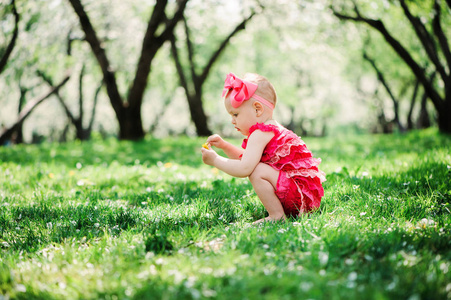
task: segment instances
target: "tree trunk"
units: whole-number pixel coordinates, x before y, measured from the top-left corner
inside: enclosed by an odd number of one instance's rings
[[[128,107],[124,109],[124,113],[119,116],[118,117],[120,128],[119,135],[119,139],[124,140],[139,140],[143,138],[145,134],[142,124],[141,111],[141,107],[139,106],[134,108]]]
[[[157,0],[154,7],[152,14],[149,20],[142,44],[141,54],[137,66],[136,74],[128,94],[128,98],[125,103],[119,92],[115,74],[100,40],[98,39],[97,35],[83,6],[79,0],[69,0],[74,10],[78,16],[87,41],[98,62],[103,74],[105,86],[112,106],[115,112],[119,125],[119,139],[138,140],[143,138],[145,134],[142,124],[141,111],[141,107],[144,93],[147,86],[152,61],[160,47],[171,37],[174,28],[177,23],[182,17],[188,0],[180,0],[176,11],[171,19],[167,18],[165,11],[168,0]]]
[[[417,80],[414,88],[410,106],[407,118],[407,128],[408,130],[412,130],[414,128],[414,124],[412,120],[412,115],[414,108],[417,96],[419,85],[419,81]]]
[[[191,76],[191,82],[188,82],[185,72],[180,60],[178,50],[176,44],[176,39],[175,35],[170,36],[171,46],[171,53],[174,59],[181,86],[184,88],[188,103],[192,120],[196,128],[197,135],[202,136],[208,136],[212,134],[211,130],[208,127],[208,118],[205,113],[203,108],[202,95],[203,85],[207,78],[212,67],[226,47],[229,43],[232,37],[240,31],[245,29],[246,23],[255,15],[254,11],[250,16],[245,19],[239,24],[235,28],[222,42],[217,49],[212,55],[206,65],[203,69],[201,74],[196,74],[196,69],[198,69],[195,65],[194,55],[190,32],[188,27],[187,20],[183,17],[186,39],[186,46],[188,54],[189,68]]]
[[[191,119],[194,123],[196,130],[198,136],[208,136],[212,134],[208,127],[207,117],[203,109],[202,98],[202,84],[204,83],[199,82],[197,75],[194,73],[192,73],[192,85],[195,85],[194,92],[190,92],[187,79],[186,79],[183,68],[181,64],[178,52],[176,45],[175,36],[173,35],[170,40],[171,42],[171,51],[179,77],[180,83],[184,89],[187,98]],[[190,62],[193,63],[192,57],[190,53]],[[187,40],[188,45],[190,45],[189,41],[189,37],[188,35]],[[194,67],[192,64],[191,68],[192,72],[194,71]],[[190,49],[190,46],[187,47]]]
[[[21,86],[20,87],[20,96],[18,110],[18,114],[19,116],[25,104],[26,100],[26,95],[28,91],[28,89]],[[23,135],[23,123],[22,123],[18,125],[15,133],[15,137],[12,139],[14,140],[13,143],[16,144],[20,144],[24,142]]]
[[[201,97],[202,99],[202,94],[200,93],[195,93],[195,94],[188,96],[188,101],[191,117],[193,121],[197,131],[198,136],[208,136],[212,134],[212,133],[208,127],[207,122],[207,117],[203,109],[202,102]]]
[[[427,108],[427,102],[428,96],[426,92],[425,92],[422,98],[420,111],[419,116],[417,122],[417,128],[422,129],[428,128],[432,125],[431,124],[428,111]]]
[[[450,94],[443,104],[440,110],[437,111],[437,118],[438,126],[441,132],[444,133],[451,134],[451,96]]]
[[[15,1],[13,0],[11,2],[12,7],[12,11],[15,18],[15,26],[12,37],[3,55],[0,59],[0,74],[3,71],[14,48],[15,47],[19,32],[19,24],[20,16],[16,10]]]

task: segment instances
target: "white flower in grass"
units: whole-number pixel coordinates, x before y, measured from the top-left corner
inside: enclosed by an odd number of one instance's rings
[[[396,282],[394,281],[390,283],[386,288],[386,290],[390,291],[395,289],[396,285]]]
[[[191,294],[194,299],[199,299],[201,296],[200,290],[199,292],[197,289],[190,289]]]
[[[364,258],[368,261],[372,261],[373,259],[374,258],[370,256],[366,254],[365,256],[364,254]]]
[[[314,284],[311,282],[302,282],[300,285],[301,289],[305,292],[307,292],[312,288]]]
[[[449,269],[449,263],[446,263],[444,262],[440,264],[440,269],[443,273],[444,274],[448,273]]]
[[[417,228],[424,229],[428,227],[432,227],[436,226],[436,222],[435,221],[431,219],[424,218],[420,220],[417,225]]]
[[[173,276],[175,285],[176,284],[180,284],[185,278],[185,275],[177,270],[169,270],[168,273],[168,275]]]
[[[15,287],[16,291],[24,293],[26,292],[26,288],[25,286],[21,284],[17,284]]]
[[[207,298],[217,297],[215,296],[217,296],[217,292],[213,290],[207,288],[203,288],[202,293],[203,296]]]
[[[411,295],[408,299],[409,300],[420,300],[421,298],[421,296],[417,294],[415,294]]]
[[[327,252],[320,251],[318,255],[318,258],[321,265],[324,266],[328,263],[329,256]]]
[[[351,272],[348,276],[348,280],[351,281],[355,281],[357,278],[358,277],[356,272]]]

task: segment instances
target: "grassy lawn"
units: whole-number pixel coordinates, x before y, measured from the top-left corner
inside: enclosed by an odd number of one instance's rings
[[[295,220],[252,226],[251,222],[266,215],[248,180],[235,179],[201,163],[200,150],[203,139],[178,138],[170,139],[147,139],[140,143],[95,140],[87,143],[48,144],[0,148],[0,299],[308,299],[451,299],[451,137],[438,134],[434,129],[401,135],[307,138],[306,142],[316,157],[322,157],[321,169],[326,172],[325,194],[320,211]]]

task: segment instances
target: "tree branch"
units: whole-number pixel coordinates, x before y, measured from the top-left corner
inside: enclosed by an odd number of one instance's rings
[[[101,82],[99,86],[97,88],[95,93],[94,98],[93,106],[91,116],[87,130],[89,131],[87,132],[91,132],[92,130],[93,125],[95,117],[97,104],[98,100],[98,96],[100,92],[103,85],[103,82]]]
[[[371,64],[377,75],[378,79],[382,84],[392,100],[394,106],[394,110],[395,116],[394,121],[396,122],[399,129],[402,133],[405,130],[403,125],[401,123],[399,117],[399,102],[395,97],[392,92],[383,74],[377,66],[374,60],[369,57],[365,51],[363,54],[363,58],[369,62]]]
[[[447,38],[443,31],[442,27],[441,26],[441,9],[440,5],[437,0],[435,0],[434,3],[434,10],[435,14],[432,23],[434,32],[439,42],[439,43],[448,65],[448,79],[444,81],[445,85],[448,89],[451,87],[449,87],[451,79],[451,53]]]
[[[80,71],[79,78],[79,110],[78,119],[82,126],[83,118],[83,100],[84,102],[83,93],[83,80],[85,69],[85,64],[83,63]]]
[[[19,28],[18,23],[19,25],[20,16],[17,11],[16,8],[15,4],[15,0],[12,0],[11,3],[12,7],[12,11],[15,18],[15,25],[12,38],[6,49],[5,53],[3,55],[0,60],[0,73],[2,73],[15,46],[18,35]]]
[[[427,54],[430,59],[435,66],[438,72],[444,81],[446,81],[447,76],[444,68],[438,56],[438,52],[434,41],[432,37],[427,30],[424,25],[418,17],[414,17],[411,13],[407,5],[404,0],[400,0],[400,3],[406,16],[412,25],[416,34]]]
[[[412,117],[413,111],[415,104],[419,88],[419,82],[420,81],[416,80],[413,92],[411,99],[410,107],[408,113],[407,117],[407,121],[408,125],[407,126],[409,130],[413,129],[414,126],[413,125]]]
[[[65,102],[58,91],[54,92],[54,93],[61,104],[67,116],[71,121],[74,125],[76,121],[76,119],[69,109]],[[42,78],[50,87],[50,88],[54,89],[55,87],[53,83],[53,80],[43,72],[39,70],[36,71],[36,72],[38,76]]]
[[[191,73],[192,81],[195,82],[197,81],[197,76],[195,68],[194,59],[194,54],[191,39],[190,33],[186,18],[184,17],[183,16],[184,29],[185,27],[186,42],[188,53],[188,57]]]
[[[172,19],[166,22],[166,26],[163,32],[159,36],[155,36],[156,30],[161,23],[167,19],[164,11],[167,4],[167,0],[157,0],[154,10],[148,24],[148,27],[143,40],[141,54],[138,62],[136,74],[131,88],[129,92],[128,105],[135,108],[141,105],[145,89],[147,85],[147,81],[149,76],[151,63],[158,49],[162,46],[165,41],[170,39],[174,28],[177,23],[182,17],[188,0],[179,1],[179,4],[177,10]]]
[[[354,17],[342,14],[336,11],[331,7],[333,14],[342,20],[348,20],[356,22],[363,22],[372,27],[381,33],[387,42],[404,61],[407,64],[414,74],[419,80],[428,94],[436,109],[440,109],[442,105],[443,100],[439,94],[434,88],[432,84],[428,79],[423,68],[414,60],[410,54],[401,43],[394,38],[387,30],[385,26],[382,21],[366,18],[359,16]]]
[[[19,115],[19,119],[22,120],[24,119],[31,113],[33,109],[43,101],[49,97],[53,94],[57,93],[60,89],[63,86],[67,83],[70,78],[71,74],[67,74],[59,84],[51,88],[48,93],[44,96],[35,100],[33,100],[27,103]]]
[[[154,37],[157,30],[160,24],[166,19],[165,10],[167,4],[167,0],[158,0],[155,5],[153,11],[149,20],[147,29],[145,34],[144,41],[148,41],[152,39],[152,37]]]
[[[73,55],[72,54],[72,43],[75,41],[84,41],[87,39],[80,37],[72,37],[72,30],[73,29],[69,30],[67,38],[67,47],[66,54],[69,56]]]
[[[110,100],[113,108],[119,117],[123,112],[123,104],[121,96],[120,96],[114,72],[113,72],[105,51],[101,44],[91,23],[88,16],[85,11],[83,6],[79,0],[69,0],[75,12],[78,16],[80,21],[81,26],[85,34],[85,39],[89,44],[101,68],[103,74],[104,80]]]
[[[173,17],[166,24],[165,30],[160,34],[159,38],[164,41],[168,40],[171,36],[176,25],[182,18],[184,14],[184,11],[186,7],[188,0],[178,0],[178,8]]]
[[[180,59],[177,47],[176,46],[176,40],[174,35],[170,38],[171,44],[171,53],[173,57],[178,75],[179,75],[180,83],[184,89],[188,99],[190,97],[188,84],[186,79]]]
[[[209,61],[203,71],[203,72],[199,78],[199,80],[202,84],[205,81],[214,63],[222,52],[226,47],[232,37],[238,32],[245,29],[245,26],[248,21],[252,19],[256,12],[252,12],[249,16],[240,23],[235,28],[226,38],[221,44],[214,54],[211,56]]]
[[[0,135],[0,146],[4,144],[8,140],[9,140],[14,132],[21,126],[24,121],[38,105],[48,98],[53,94],[58,92],[61,87],[66,84],[70,77],[69,73],[58,85],[50,89],[47,94],[39,98],[34,99],[27,103],[20,113],[17,120],[11,127],[7,129],[2,133]]]

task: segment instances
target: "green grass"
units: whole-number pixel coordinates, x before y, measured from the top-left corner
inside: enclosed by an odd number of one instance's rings
[[[321,167],[328,175],[320,211],[295,220],[252,226],[251,222],[266,215],[248,180],[235,179],[202,164],[200,155],[201,139],[180,138],[168,139],[149,139],[136,143],[111,140],[79,143],[31,145],[0,149],[0,299],[302,299],[450,299],[451,292],[451,137],[438,134],[434,129],[401,135],[383,135],[305,139],[310,149],[323,160]]]

